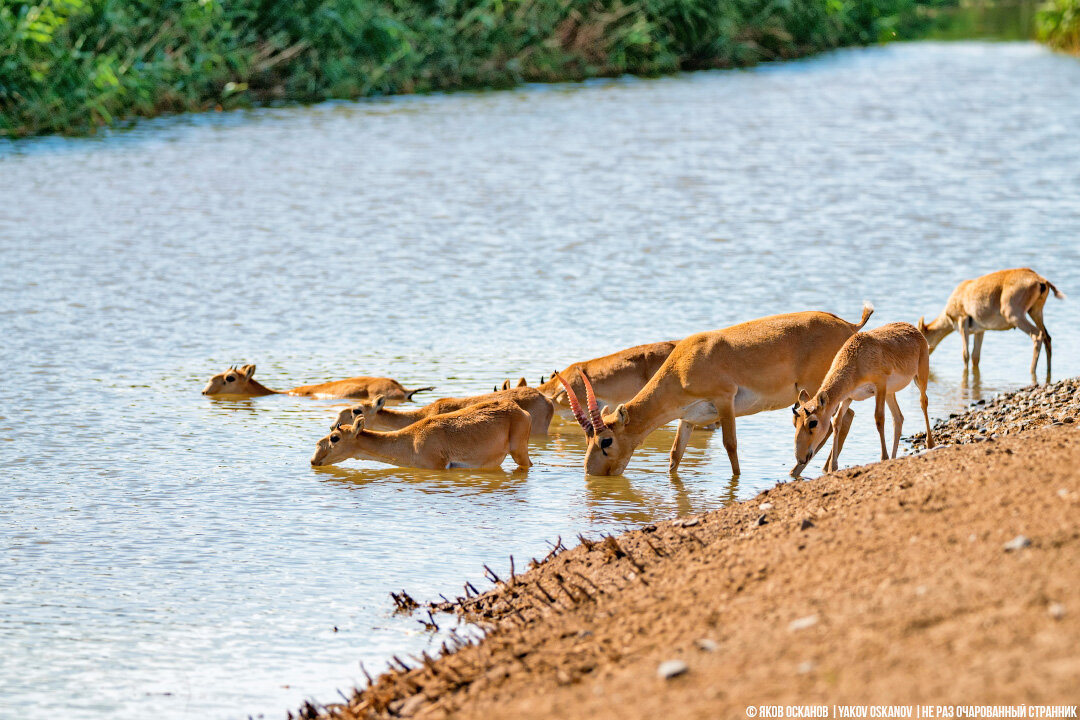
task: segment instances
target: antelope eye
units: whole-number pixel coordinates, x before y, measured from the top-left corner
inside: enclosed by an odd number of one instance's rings
[[[816,427],[818,425],[818,421],[815,419],[811,419],[808,423],[808,427],[812,429]]]
[[[236,377],[231,375],[225,378],[226,382],[234,382],[236,379]]]
[[[605,449],[611,446],[613,442],[613,438],[602,438],[599,444],[601,448]]]
[[[337,443],[340,439],[340,435],[331,435],[330,439],[332,443]]]

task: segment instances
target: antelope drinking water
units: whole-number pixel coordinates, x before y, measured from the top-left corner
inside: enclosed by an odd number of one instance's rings
[[[1059,299],[1066,297],[1052,283],[1029,268],[1018,268],[999,271],[961,282],[951,294],[942,313],[928,324],[923,317],[919,319],[918,328],[926,338],[931,354],[941,341],[954,330],[959,332],[963,345],[962,351],[965,369],[971,363],[974,369],[978,369],[984,332],[988,330],[1006,330],[1017,328],[1030,336],[1034,345],[1030,372],[1034,381],[1041,346],[1046,345],[1047,381],[1051,370],[1051,338],[1043,322],[1043,307],[1051,292]],[[973,339],[973,348],[969,353],[969,339]]]
[[[358,418],[363,417],[366,428],[373,430],[398,430],[427,417],[453,412],[469,406],[502,399],[510,400],[529,413],[531,420],[531,434],[536,435],[546,435],[555,410],[551,401],[536,388],[516,387],[477,396],[458,398],[442,398],[422,407],[413,409],[387,409],[382,396],[341,410],[332,427],[351,424]]]
[[[637,446],[655,429],[677,418],[680,422],[670,455],[669,470],[677,470],[693,426],[719,422],[734,476],[739,474],[735,428],[735,417],[788,406],[797,399],[800,390],[817,390],[839,348],[866,323],[874,308],[866,304],[859,324],[853,324],[826,312],[805,312],[771,316],[722,329],[693,335],[679,342],[657,371],[633,399],[606,413],[601,413],[587,373],[581,374],[589,411],[586,416],[573,389],[561,377],[574,413],[589,437],[585,460],[586,473],[593,475],[617,475],[623,472]]]
[[[509,453],[520,468],[527,468],[531,465],[528,449],[531,421],[529,414],[511,400],[498,400],[462,408],[454,412],[424,418],[400,430],[381,432],[366,430],[363,414],[351,425],[338,426],[319,442],[310,463],[314,466],[332,465],[350,458],[362,458],[404,467],[435,469],[471,468],[496,469]]]
[[[928,402],[926,393],[929,371],[929,351],[927,342],[918,329],[908,323],[898,322],[854,334],[837,353],[819,390],[813,398],[805,389],[800,391],[799,400],[793,408],[796,437],[795,445],[796,465],[791,474],[796,477],[825,442],[834,423],[847,413],[852,402],[876,397],[875,418],[881,444],[882,460],[889,459],[884,430],[884,407],[888,404],[893,420],[892,457],[896,457],[902,430],[903,418],[895,393],[904,388],[914,379],[919,390],[921,407],[926,425],[927,448],[934,448],[934,443],[927,408]],[[834,440],[826,470],[836,470],[844,438],[838,435]]]

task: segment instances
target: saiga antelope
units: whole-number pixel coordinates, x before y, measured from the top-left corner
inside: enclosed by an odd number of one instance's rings
[[[1030,336],[1034,345],[1030,371],[1034,381],[1041,346],[1045,344],[1047,375],[1049,381],[1051,368],[1051,338],[1043,322],[1043,307],[1051,292],[1059,299],[1066,297],[1052,283],[1029,268],[1019,268],[999,271],[961,282],[951,294],[942,313],[928,324],[923,317],[918,320],[918,328],[926,338],[931,354],[943,338],[955,330],[960,333],[965,369],[971,363],[974,369],[978,369],[984,332],[988,330],[1006,330],[1018,328]],[[973,348],[969,353],[969,339],[973,339]]]
[[[433,469],[473,468],[482,469],[498,469],[508,453],[521,468],[531,467],[528,450],[531,421],[530,415],[511,400],[499,400],[467,407],[451,413],[427,417],[400,430],[380,432],[365,429],[364,416],[357,418],[354,424],[338,426],[319,442],[310,463],[314,466],[332,465],[354,457],[405,467]]]
[[[670,455],[669,470],[677,470],[693,427],[719,422],[734,476],[740,475],[735,428],[735,417],[786,407],[796,400],[801,390],[816,390],[827,371],[833,357],[846,340],[866,323],[874,308],[865,304],[859,324],[852,324],[827,312],[805,312],[771,316],[714,331],[691,335],[678,343],[659,369],[633,399],[604,414],[600,410],[586,372],[581,375],[588,406],[588,416],[582,410],[575,391],[565,384],[575,416],[589,437],[585,460],[586,473],[593,475],[617,475],[623,472],[637,446],[655,429],[675,419],[680,421]]]
[[[380,395],[384,397],[387,404],[396,404],[410,400],[416,393],[433,390],[434,386],[410,390],[405,388],[397,381],[391,378],[373,377],[359,377],[319,384],[296,387],[287,391],[280,391],[269,389],[254,379],[255,365],[249,364],[214,375],[208,382],[201,394],[208,395],[227,394],[231,395],[262,396],[274,394],[282,394],[320,398],[338,398],[363,399]]]
[[[882,460],[889,459],[884,430],[884,407],[888,404],[893,420],[892,457],[896,457],[902,430],[903,418],[895,393],[907,386],[914,379],[919,390],[921,407],[926,425],[927,448],[934,448],[934,443],[928,413],[927,387],[929,371],[929,351],[927,342],[918,329],[908,323],[895,322],[867,331],[854,334],[837,353],[816,395],[812,399],[805,389],[799,392],[799,401],[793,408],[796,437],[795,444],[796,466],[791,473],[796,477],[824,443],[832,427],[849,409],[850,403],[876,397],[875,420],[881,442]],[[834,440],[826,470],[836,470],[843,439],[838,437]]]
[[[555,410],[551,401],[535,388],[517,387],[478,396],[458,398],[442,398],[422,407],[413,409],[386,409],[383,396],[341,410],[332,427],[352,424],[359,416],[364,418],[365,427],[371,430],[394,430],[401,429],[424,418],[456,411],[462,408],[495,400],[510,400],[529,413],[531,420],[531,433],[535,435],[546,435]]]
[[[664,341],[636,346],[604,356],[574,363],[559,374],[570,383],[578,397],[583,397],[584,389],[580,376],[582,372],[587,373],[592,382],[599,404],[612,407],[632,399],[658,370],[670,354],[677,343]],[[568,418],[573,417],[570,401],[564,388],[553,374],[546,382],[542,376],[539,391],[552,400],[560,414]],[[507,387],[510,381],[505,381],[503,387]],[[519,386],[524,382],[523,378],[518,381]]]

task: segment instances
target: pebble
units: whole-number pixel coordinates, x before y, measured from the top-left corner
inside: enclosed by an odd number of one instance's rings
[[[1011,393],[1004,393],[990,400],[981,400],[972,404],[964,413],[954,413],[946,420],[938,420],[933,427],[935,440],[939,445],[977,442],[983,437],[998,438],[1021,430],[1055,424],[1073,424],[1080,409],[1080,378],[1070,378],[1052,384],[1031,386]],[[915,450],[925,449],[925,433],[917,432],[907,439]]]
[[[797,672],[800,674],[807,674],[813,671],[814,667],[813,662],[809,661],[804,661],[797,666]]]
[[[814,614],[791,621],[788,626],[789,632],[794,632],[810,628],[814,626],[818,623],[819,619],[818,615]]]
[[[687,663],[679,659],[674,659],[660,663],[657,670],[657,674],[661,679],[668,680],[687,673],[689,669]]]
[[[1030,539],[1023,535],[1019,535],[1003,545],[1005,552],[1013,552],[1018,551],[1031,545]]]
[[[759,509],[764,512],[770,511],[774,507],[772,503],[768,502],[764,502],[759,505]]]
[[[814,523],[809,519],[803,519],[800,525],[800,530],[806,530],[815,527]]]
[[[700,638],[695,641],[695,646],[699,649],[706,652],[717,652],[720,646],[714,640],[707,638]]]
[[[1060,603],[1053,603],[1048,606],[1048,611],[1051,617],[1056,620],[1060,620],[1064,618],[1066,611],[1066,609],[1064,605]]]

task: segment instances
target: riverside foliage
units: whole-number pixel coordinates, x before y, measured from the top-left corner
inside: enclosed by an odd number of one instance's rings
[[[571,80],[628,73],[652,75],[679,70],[749,65],[764,60],[792,58],[845,45],[873,43],[916,35],[922,23],[919,6],[943,0],[288,0],[0,0],[0,135],[19,136],[46,133],[84,133],[120,120],[171,112],[239,107],[261,102],[318,100],[465,88],[504,87],[526,81]]]
[[[1038,15],[1037,21],[1040,40],[1051,46],[1080,56],[1080,0],[1051,0],[1043,6]]]

